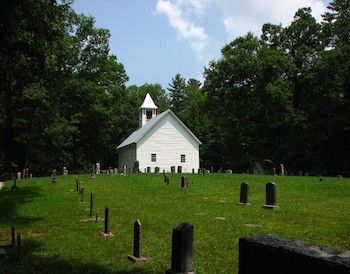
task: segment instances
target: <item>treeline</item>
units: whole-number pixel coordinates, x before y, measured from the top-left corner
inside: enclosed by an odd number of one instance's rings
[[[116,146],[138,127],[138,110],[145,95],[148,91],[162,111],[171,108],[197,136],[203,143],[201,150],[201,166],[231,168],[238,171],[246,170],[254,160],[269,159],[276,163],[284,163],[288,170],[327,172],[349,171],[350,161],[350,103],[350,0],[336,0],[331,3],[321,23],[317,23],[309,8],[300,9],[289,26],[266,24],[262,27],[262,36],[258,38],[251,34],[237,38],[223,48],[221,59],[210,62],[204,71],[204,84],[194,79],[185,79],[179,74],[174,76],[166,90],[158,84],[147,84],[140,86],[126,86],[128,78],[123,66],[109,50],[109,31],[95,27],[93,18],[77,14],[72,10],[70,1],[29,0],[25,1],[1,1],[0,6],[0,79],[1,83],[0,112],[0,163],[2,172],[29,167],[37,174],[43,174],[52,168],[66,166],[71,170],[82,170],[94,162],[100,162],[106,166],[116,166]]]

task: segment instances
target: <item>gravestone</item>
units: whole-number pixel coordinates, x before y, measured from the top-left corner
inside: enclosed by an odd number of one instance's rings
[[[17,172],[17,179],[20,180],[21,178],[21,172]]]
[[[79,189],[79,182],[77,178],[76,179],[76,190],[78,193]]]
[[[100,163],[96,163],[96,173],[98,176],[101,172],[100,165]]]
[[[16,245],[16,230],[14,226],[12,226],[11,229],[11,243],[12,247],[15,247]]]
[[[96,169],[95,165],[92,165],[91,173],[90,178],[91,179],[95,179],[96,177]]]
[[[229,170],[226,170],[226,173],[231,174],[232,174],[232,170],[231,169],[227,169]]]
[[[183,223],[174,229],[173,228],[172,239],[172,250],[171,265],[171,269],[166,270],[166,274],[184,273],[189,274],[195,274],[192,271],[192,256],[193,234],[193,225],[188,223]]]
[[[114,175],[117,175],[118,173],[118,168],[114,168]]]
[[[280,165],[281,175],[284,176],[285,174],[284,165],[282,162]]]
[[[196,173],[195,172],[195,169],[193,167],[192,169],[192,174]]]
[[[113,234],[110,231],[110,216],[111,212],[110,208],[106,207],[105,206],[105,211],[104,226],[104,230],[102,234],[104,236],[110,236]]]
[[[188,182],[186,177],[184,176],[182,176],[181,179],[181,188],[184,189],[188,187]]]
[[[21,235],[19,231],[17,234],[17,240],[16,244],[17,244],[16,254],[16,258],[19,259],[21,258],[22,254],[22,244]]]
[[[0,190],[3,188],[4,184],[4,182],[0,182]]]
[[[274,166],[272,169],[272,175],[276,175],[276,168]]]
[[[275,183],[271,182],[268,182],[266,185],[266,202],[264,206],[263,204],[263,207],[269,209],[273,209],[278,207],[276,204],[276,192]]]
[[[151,167],[147,167],[147,173],[151,173]]]
[[[82,186],[80,190],[81,200],[82,203],[84,200],[84,187]]]
[[[51,181],[52,183],[56,183],[57,182],[56,169],[54,169],[53,171],[52,169],[51,177]]]
[[[301,170],[300,172],[299,170],[299,176],[302,176],[303,175]]]
[[[210,169],[210,173],[214,173],[214,168],[212,166]]]
[[[245,237],[239,239],[239,249],[238,274],[325,274],[350,274],[350,251],[341,251],[322,246],[319,246],[296,240],[287,239],[269,234],[261,235],[262,234]]]
[[[155,167],[154,172],[156,174],[158,174],[160,169],[159,167]]]
[[[68,175],[68,171],[66,167],[63,167],[63,176],[67,176]]]
[[[135,161],[134,164],[134,168],[133,166],[134,172],[139,172],[139,161]]]
[[[93,212],[94,208],[95,198],[94,192],[91,192],[90,195],[90,203],[89,216],[92,217],[93,217]]]
[[[170,180],[169,176],[165,175],[164,176],[164,181],[168,186],[170,182]]]
[[[127,168],[124,164],[122,167],[123,172],[123,176],[127,176]]]
[[[177,169],[177,173],[182,173],[182,166],[178,166]]]
[[[133,262],[144,262],[148,259],[144,257],[142,257],[141,250],[141,224],[139,220],[136,220],[134,223],[134,234],[133,251],[133,255],[128,255],[128,259]]]
[[[175,166],[171,166],[171,174],[175,174]]]
[[[250,205],[249,200],[249,184],[244,182],[244,183],[241,184],[240,189],[240,200],[239,204],[242,205]]]

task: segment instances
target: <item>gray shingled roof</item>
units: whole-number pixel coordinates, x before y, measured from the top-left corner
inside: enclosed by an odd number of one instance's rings
[[[199,144],[201,144],[200,140],[190,131],[174,113],[169,109],[157,116],[151,119],[143,126],[135,131],[120,144],[117,148],[118,149],[127,146],[131,144],[136,143],[147,133],[163,118],[168,114],[171,113],[180,123],[180,124],[184,126]]]

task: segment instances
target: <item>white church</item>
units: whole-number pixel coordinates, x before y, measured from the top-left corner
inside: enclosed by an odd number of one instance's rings
[[[169,109],[162,113],[159,113],[159,109],[155,104],[148,92],[140,108],[139,123],[139,128],[135,131],[117,147],[118,157],[118,168],[120,169],[124,166],[133,169],[136,161],[138,161],[138,167],[141,172],[151,167],[151,172],[154,172],[156,167],[161,171],[165,170],[167,172],[171,172],[171,166],[175,166],[175,171],[180,165],[182,168],[182,172],[192,172],[192,169],[197,170],[199,167],[199,148],[201,142],[184,124],[173,112]]]

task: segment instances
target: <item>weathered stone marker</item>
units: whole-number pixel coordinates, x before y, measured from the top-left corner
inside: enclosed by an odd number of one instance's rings
[[[11,229],[11,243],[12,247],[15,247],[16,245],[16,230],[14,226],[12,226]]]
[[[159,167],[155,167],[154,172],[156,174],[158,174],[160,170],[160,168]]]
[[[103,236],[113,236],[113,235],[110,231],[110,221],[111,209],[107,207],[105,207],[105,211],[104,226],[104,231],[102,233]]]
[[[166,274],[174,274],[178,273],[195,274],[192,271],[192,255],[193,233],[193,225],[188,223],[183,223],[174,229],[173,228],[172,239],[172,250],[171,269],[166,270]]]
[[[22,246],[21,235],[19,231],[17,234],[17,243],[16,254],[16,258],[19,259],[21,258],[22,254],[22,249],[21,251]]]
[[[175,174],[175,166],[171,166],[171,173],[174,174]]]
[[[133,169],[135,173],[138,173],[139,171],[139,162],[137,159],[134,163],[134,165]]]
[[[184,176],[182,176],[181,179],[181,188],[184,189],[188,187],[188,182],[186,177]]]
[[[90,178],[91,179],[95,179],[96,177],[96,169],[95,165],[92,165],[91,173]]]
[[[128,255],[128,259],[133,262],[144,262],[148,259],[144,257],[142,257],[141,252],[141,224],[139,220],[136,220],[134,223],[134,238],[133,255]]]
[[[192,174],[196,173],[195,172],[195,169],[193,167],[192,169]]]
[[[244,182],[244,183],[241,184],[240,189],[240,200],[239,204],[242,205],[250,205],[249,200],[249,184]]]
[[[264,208],[273,209],[278,207],[276,204],[276,192],[275,183],[271,182],[268,182],[266,185],[266,201],[265,205],[263,205]]]
[[[51,181],[52,183],[56,183],[57,182],[56,169],[54,169],[53,171],[52,169],[51,177]]]
[[[239,239],[239,261],[238,274],[254,274],[258,273],[265,274],[350,274],[350,254],[348,250],[343,252],[329,248],[310,244],[305,242],[292,240],[268,234],[266,235],[255,235],[242,238]]]
[[[94,203],[95,197],[94,192],[91,192],[90,195],[90,205],[89,216],[92,217],[93,217]]]
[[[84,186],[82,186],[80,192],[81,198],[81,202],[85,201],[84,200]]]
[[[182,166],[178,166],[177,169],[177,173],[182,173]]]
[[[147,173],[151,173],[151,167],[147,167]]]
[[[68,171],[66,167],[63,167],[63,176],[67,176],[68,175]]]
[[[123,170],[123,176],[127,176],[127,167],[124,165],[122,166]]]
[[[79,189],[79,182],[77,178],[76,178],[75,182],[76,180],[76,190],[78,193]]]

